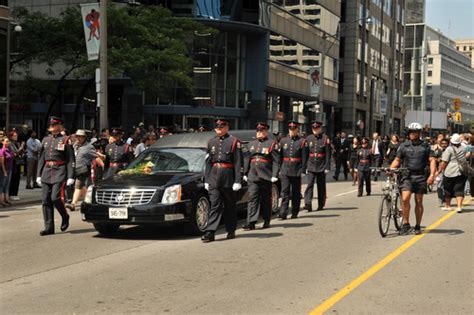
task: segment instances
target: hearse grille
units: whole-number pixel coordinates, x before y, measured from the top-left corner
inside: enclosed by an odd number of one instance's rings
[[[98,204],[112,206],[131,206],[144,205],[150,203],[154,196],[156,189],[98,189],[96,192],[96,201]]]

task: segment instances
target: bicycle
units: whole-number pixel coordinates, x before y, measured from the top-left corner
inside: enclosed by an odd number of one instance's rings
[[[389,168],[373,168],[379,171],[387,172],[388,174],[385,184],[382,189],[383,193],[378,215],[378,224],[379,232],[383,238],[387,235],[390,225],[391,218],[393,218],[394,224],[397,231],[401,229],[403,222],[401,199],[401,191],[399,185],[399,176],[408,170],[404,168],[393,169]]]

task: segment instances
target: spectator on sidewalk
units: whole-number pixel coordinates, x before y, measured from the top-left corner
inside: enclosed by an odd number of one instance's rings
[[[20,143],[17,132],[13,131],[9,133],[10,145],[10,150],[13,155],[13,164],[12,168],[10,184],[9,189],[9,195],[11,200],[16,201],[20,200],[18,195],[21,176],[21,166],[24,166],[24,156],[25,152],[24,147],[24,143]]]
[[[41,142],[37,138],[37,133],[34,131],[32,131],[31,135],[26,144],[27,152],[27,174],[26,189],[41,188],[37,184],[35,180],[37,171],[38,161],[39,154],[41,150]]]
[[[0,206],[5,207],[12,204],[9,201],[9,189],[13,164],[13,154],[10,149],[10,141],[7,137],[3,137],[2,143],[2,147],[0,150]]]
[[[22,129],[18,136],[18,140],[24,148],[26,148],[26,144],[28,139],[29,139],[32,132],[32,130],[29,130],[29,126],[27,124],[23,124],[22,127]],[[27,165],[27,156],[28,155],[24,154],[23,159],[23,164],[22,164],[24,167],[23,174],[26,176],[28,172],[26,165]]]
[[[134,151],[134,156],[136,157],[150,146],[156,142],[156,136],[154,136],[150,134],[149,134],[145,136],[141,143],[137,145]]]
[[[72,201],[73,202],[65,206],[71,211],[75,211],[75,208],[79,201],[85,196],[86,190],[87,185],[90,179],[92,163],[95,159],[97,155],[94,146],[87,141],[87,136],[85,131],[81,129],[78,129],[75,135],[75,142],[73,146],[74,151],[75,155],[75,167],[74,171],[75,177],[75,187]]]

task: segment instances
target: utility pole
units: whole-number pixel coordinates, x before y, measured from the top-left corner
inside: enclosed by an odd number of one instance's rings
[[[100,63],[100,83],[101,87],[100,100],[99,102],[100,106],[99,110],[100,114],[100,129],[104,128],[108,128],[108,82],[107,59],[107,0],[101,0],[100,3]]]
[[[10,53],[11,47],[10,42],[11,30],[10,21],[7,21],[7,35],[6,40],[7,38],[6,57],[6,101],[5,99],[6,106],[6,110],[5,112],[6,116],[5,125],[6,129],[6,133],[7,135],[10,129],[10,65]]]

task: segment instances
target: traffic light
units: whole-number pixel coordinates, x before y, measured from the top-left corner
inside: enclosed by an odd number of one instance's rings
[[[460,111],[461,109],[461,102],[460,98],[454,98],[454,110],[456,111]]]
[[[456,112],[455,115],[455,121],[456,123],[460,123],[462,119],[462,117],[461,112]]]

